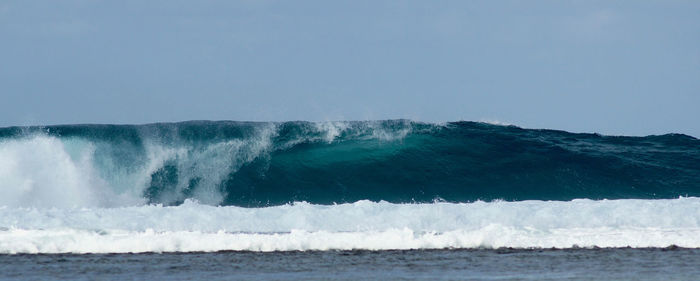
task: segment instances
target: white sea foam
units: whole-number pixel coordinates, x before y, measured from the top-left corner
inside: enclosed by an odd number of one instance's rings
[[[404,124],[399,128],[389,128],[380,122],[374,121],[368,121],[353,124],[346,121],[330,121],[326,122],[321,122],[313,123],[316,131],[320,132],[324,141],[330,144],[343,134],[347,134],[353,137],[368,139],[375,139],[385,141],[399,140],[405,138],[411,131],[411,126],[408,124]],[[312,139],[308,139],[308,136],[298,141],[302,141],[314,140]]]
[[[106,184],[97,174],[92,165],[92,154],[95,148],[88,143],[81,143],[77,140],[72,139],[64,141],[51,137],[36,137],[28,139],[7,140],[0,143],[0,205],[11,206],[40,206],[59,207],[82,206],[100,206],[104,203],[100,198],[107,197],[97,193],[105,189],[99,188]]]
[[[244,140],[235,139],[207,144],[200,147],[190,147],[176,143],[167,145],[151,139],[144,139],[142,155],[136,156],[142,160],[133,165],[120,163],[112,157],[118,157],[122,150],[110,153],[109,149],[118,149],[118,144],[105,143],[98,140],[88,140],[76,137],[58,137],[40,134],[17,138],[0,140],[0,206],[25,207],[109,207],[143,205],[145,201],[142,195],[151,182],[151,175],[166,164],[175,166],[178,171],[178,184],[170,193],[163,191],[160,198],[162,202],[175,202],[183,199],[181,191],[186,188],[191,179],[196,179],[200,182],[191,196],[201,202],[215,205],[221,203],[225,195],[219,191],[218,186],[225,177],[259,156],[269,151],[274,127],[261,127],[257,135]],[[100,154],[95,153],[99,147],[107,151]]]
[[[486,119],[482,118],[479,122],[492,125],[505,126],[512,126],[513,124],[508,122],[504,122],[496,119]]]
[[[347,122],[333,122],[330,121],[326,122],[318,122],[313,124],[316,130],[323,133],[323,138],[325,142],[330,143],[332,142],[343,133],[343,131],[347,130],[349,126]]]
[[[0,207],[0,253],[90,253],[241,250],[262,251],[350,249],[401,249],[507,247],[527,248],[532,247],[664,247],[672,245],[700,248],[700,198],[680,198],[668,200],[602,200],[494,202],[411,204],[361,201],[350,204],[332,205],[315,205],[304,203],[263,208],[215,207],[189,201],[178,207],[147,206],[115,208],[30,208]]]
[[[198,185],[191,196],[202,203],[214,205],[221,204],[225,195],[219,190],[219,185],[229,174],[238,170],[245,164],[251,162],[257,157],[270,151],[272,145],[271,138],[275,132],[273,126],[267,126],[259,129],[256,135],[247,139],[235,139],[217,142],[195,148],[191,147],[172,145],[167,147],[152,141],[145,145],[149,155],[149,166],[141,176],[142,178],[149,179],[151,174],[168,162],[177,168],[178,184],[175,189],[160,195],[161,202],[176,202],[182,200],[182,191],[188,187],[190,180],[198,179]],[[148,182],[138,184],[142,190]]]

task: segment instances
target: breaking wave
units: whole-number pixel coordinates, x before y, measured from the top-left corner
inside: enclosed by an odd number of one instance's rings
[[[668,247],[669,246],[700,248],[700,140],[681,134],[640,137],[603,136],[470,122],[432,124],[400,120],[356,122],[293,122],[273,123],[197,121],[146,125],[76,125],[0,128],[0,253],[94,253],[215,251],[226,250],[271,251],[304,250],[478,248]]]
[[[470,122],[430,124],[399,120],[384,121],[311,123],[307,122],[267,123],[194,121],[181,123],[138,125],[77,125],[0,129],[0,190],[4,191],[0,204],[9,206],[102,207],[128,206],[150,203],[177,205],[190,198],[205,204],[256,207],[278,205],[299,201],[321,204],[354,202],[359,200],[386,201],[394,203],[431,202],[436,199],[452,202],[471,202],[477,200],[571,200],[577,198],[602,199],[642,198],[653,199],[700,195],[700,140],[684,135],[675,134],[643,137],[616,137],[548,130],[537,130]]]

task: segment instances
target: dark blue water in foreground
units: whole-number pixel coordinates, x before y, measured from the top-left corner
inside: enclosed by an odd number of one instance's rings
[[[647,249],[614,248],[610,249],[523,250],[505,249],[377,251],[344,251],[274,252],[270,253],[248,252],[185,253],[165,254],[108,254],[10,255],[0,255],[0,279],[51,280],[283,280],[617,280],[696,280],[700,273],[700,250],[679,248]]]

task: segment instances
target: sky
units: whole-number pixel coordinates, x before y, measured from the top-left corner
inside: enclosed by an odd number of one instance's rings
[[[464,120],[498,122],[529,128],[544,128],[615,135],[637,135],[682,133],[700,137],[700,1],[266,1],[177,1],[0,0],[0,126],[93,123],[133,124],[190,120],[309,121],[394,119],[401,118],[432,122]]]

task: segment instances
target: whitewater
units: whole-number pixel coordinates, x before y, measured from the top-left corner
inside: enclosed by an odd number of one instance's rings
[[[250,251],[361,250],[537,248],[658,248],[669,247],[700,248],[700,141],[689,136],[675,134],[641,137],[615,137],[467,122],[432,124],[401,120],[357,122],[194,122],[136,125],[76,125],[0,128],[0,253],[116,253]]]
[[[47,209],[3,207],[0,211],[0,253],[118,253],[215,251],[229,250],[242,251],[341,250],[361,249],[376,250],[402,249],[489,248],[511,247],[518,248],[626,247],[665,247],[672,246],[700,248],[700,198],[680,198],[668,200],[577,200],[565,202],[543,201],[410,204],[365,201],[336,205],[314,205],[302,202],[288,205],[262,208],[218,207],[199,204],[191,201],[175,207],[147,206],[115,208],[51,208]]]

